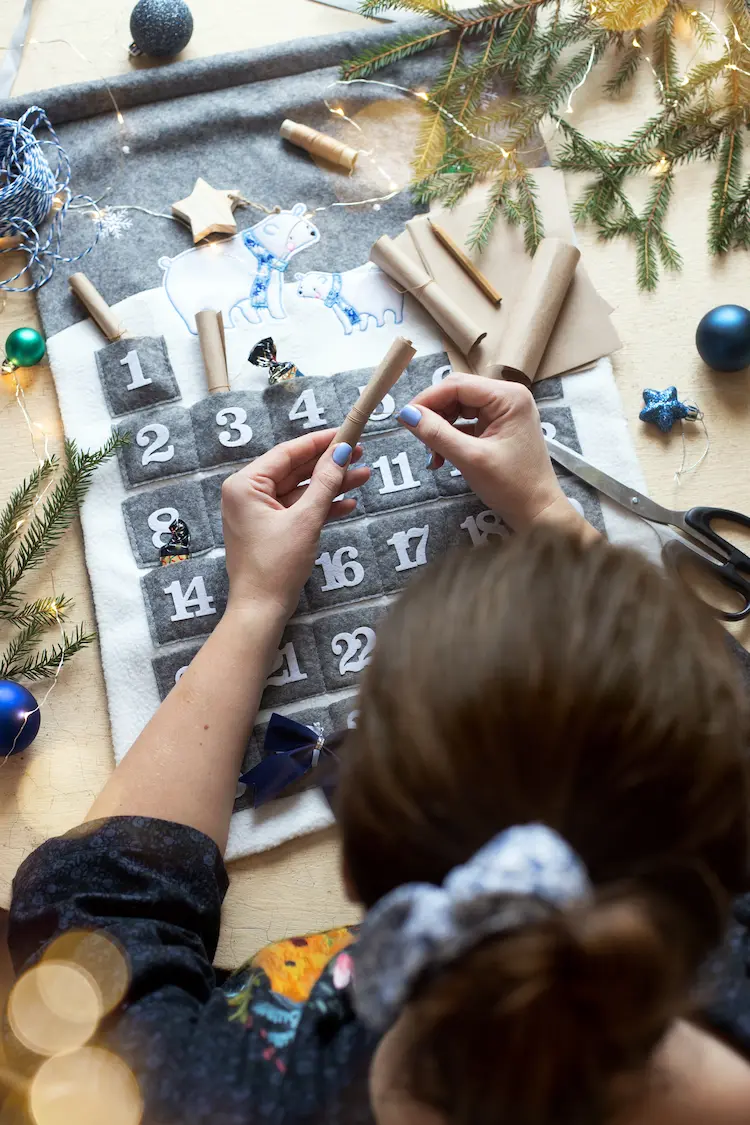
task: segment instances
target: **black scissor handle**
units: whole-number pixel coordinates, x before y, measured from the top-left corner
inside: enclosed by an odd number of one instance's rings
[[[735,568],[742,573],[736,577],[742,578],[742,574],[750,575],[750,557],[716,531],[712,525],[714,520],[723,520],[750,530],[750,517],[732,510],[714,507],[698,506],[687,510],[684,516],[687,526],[698,532],[717,548],[725,560],[725,568]]]
[[[710,600],[702,599],[714,615],[728,621],[740,621],[750,616],[750,585],[734,568],[720,562],[714,562],[699,554],[677,538],[668,540],[662,547],[662,556],[665,563],[682,582],[686,581],[681,572],[681,564],[685,562],[703,571],[714,580],[735,591],[742,597],[744,603],[741,609],[737,611],[724,610],[712,604]]]

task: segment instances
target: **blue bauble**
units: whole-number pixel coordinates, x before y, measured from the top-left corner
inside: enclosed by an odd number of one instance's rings
[[[34,740],[39,730],[41,718],[38,704],[34,697],[25,687],[11,680],[0,680],[0,752],[3,756],[25,750]]]
[[[133,40],[130,50],[131,55],[145,54],[159,58],[169,58],[178,54],[190,41],[193,31],[193,17],[187,4],[182,0],[139,0],[132,12],[130,22],[130,30]]]
[[[708,366],[719,372],[737,372],[750,365],[750,310],[739,305],[729,304],[716,307],[710,311],[701,319],[696,332],[696,347],[701,357]]]

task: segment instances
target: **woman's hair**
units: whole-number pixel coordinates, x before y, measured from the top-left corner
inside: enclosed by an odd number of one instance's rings
[[[746,888],[748,871],[748,781],[744,757],[747,729],[743,695],[721,628],[691,596],[638,555],[603,542],[588,546],[561,534],[538,530],[502,545],[449,555],[412,584],[379,628],[377,648],[362,685],[358,726],[348,739],[339,794],[339,815],[347,875],[367,908],[401,883],[439,883],[497,833],[513,825],[542,822],[563,836],[586,865],[596,893],[592,903],[561,911],[551,907],[543,919],[504,935],[486,939],[455,963],[420,980],[408,1006],[409,1045],[400,1077],[410,1095],[442,1113],[452,1125],[583,1125],[603,1119],[644,1081],[650,1055],[675,1018],[687,1010],[697,968],[722,934],[731,897]]]

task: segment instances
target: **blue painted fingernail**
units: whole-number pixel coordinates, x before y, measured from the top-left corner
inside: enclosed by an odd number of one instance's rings
[[[410,426],[414,427],[420,422],[422,415],[420,410],[415,406],[408,404],[402,408],[397,416],[399,420]]]
[[[431,450],[428,450],[427,454],[426,463],[425,461],[426,468],[431,469],[433,468],[433,454]]]
[[[344,467],[348,462],[352,454],[352,446],[346,442],[341,442],[335,448],[332,456],[335,463],[340,467]]]

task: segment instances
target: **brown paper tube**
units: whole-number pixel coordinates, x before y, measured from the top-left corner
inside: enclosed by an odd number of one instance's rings
[[[295,122],[289,119],[284,119],[279,131],[282,138],[312,154],[344,168],[349,171],[353,171],[359,154],[357,150],[338,141],[303,124]]]
[[[16,235],[9,235],[0,237],[0,250],[11,250],[20,247],[24,241],[24,237],[21,233]]]
[[[399,336],[393,342],[386,355],[374,372],[357,401],[348,413],[333,440],[333,444],[347,442],[354,448],[359,440],[370,416],[401,376],[416,353],[411,341]]]
[[[486,332],[481,330],[444,291],[423,268],[412,261],[397,247],[389,236],[383,235],[373,245],[370,252],[370,260],[406,291],[412,294],[456,345],[463,354],[467,355],[475,345],[486,336]]]
[[[222,312],[210,309],[205,309],[196,313],[196,323],[206,374],[208,390],[210,394],[227,391],[230,389],[226,355],[226,347]]]
[[[79,272],[70,276],[69,281],[70,288],[78,299],[82,303],[109,341],[114,341],[122,337],[125,333],[102,296],[84,273]]]
[[[488,373],[491,377],[516,379],[530,383],[534,380],[574,275],[580,256],[578,248],[558,238],[544,238],[537,249],[528,277],[511,311],[508,326],[500,342],[494,364]]]

